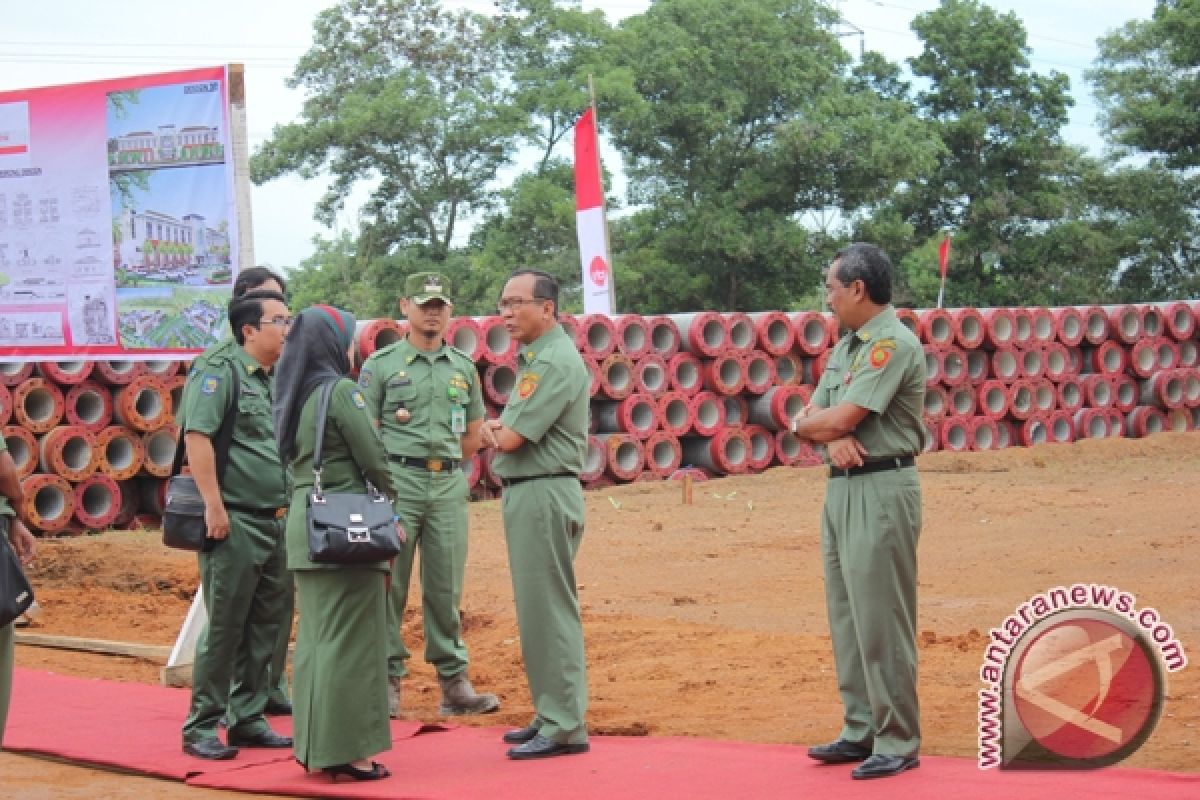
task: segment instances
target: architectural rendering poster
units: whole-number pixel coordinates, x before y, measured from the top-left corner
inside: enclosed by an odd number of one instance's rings
[[[136,359],[185,357],[221,338],[226,330],[225,309],[237,269],[237,219],[233,189],[227,71],[224,66],[140,77],[0,93],[0,360],[50,360],[82,357]]]

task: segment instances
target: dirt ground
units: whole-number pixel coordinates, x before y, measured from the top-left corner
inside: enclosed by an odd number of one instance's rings
[[[596,734],[681,735],[803,745],[829,740],[839,732],[840,714],[825,615],[817,522],[825,480],[820,469],[775,468],[766,474],[696,483],[693,506],[683,506],[678,483],[639,483],[588,493],[588,529],[577,565],[588,650],[591,730]],[[986,633],[1034,593],[1080,581],[1107,584],[1136,594],[1138,607],[1155,607],[1195,661],[1200,650],[1200,505],[1200,434],[1162,434],[1144,440],[1098,440],[977,454],[934,453],[920,457],[925,495],[925,526],[919,549],[920,684],[925,753],[974,758],[977,753],[976,701]],[[193,557],[161,547],[155,533],[133,532],[44,541],[33,576],[43,613],[31,631],[169,646],[178,632],[197,580]],[[489,726],[525,724],[531,707],[523,680],[498,500],[472,504],[472,541],[464,613],[475,684],[502,697],[500,713],[462,722]],[[0,783],[4,796],[24,798],[229,798],[224,793],[0,753]],[[1200,734],[1200,670],[1194,665],[1168,677],[1165,713],[1148,743],[1123,765],[1181,771],[1195,771]],[[158,682],[160,663],[19,645],[16,662],[22,667],[125,681]],[[431,667],[416,659],[404,700],[411,717],[434,720],[439,696]],[[421,652],[419,615],[406,620],[407,639]]]

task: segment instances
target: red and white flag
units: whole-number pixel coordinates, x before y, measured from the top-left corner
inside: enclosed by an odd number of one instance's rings
[[[608,255],[603,187],[601,181],[594,110],[590,107],[575,124],[575,165],[577,233],[581,260],[584,313],[612,314],[614,309],[611,262]]]

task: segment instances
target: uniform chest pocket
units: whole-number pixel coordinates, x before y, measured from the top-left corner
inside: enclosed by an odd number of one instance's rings
[[[393,410],[403,407],[407,407],[417,399],[417,387],[409,377],[402,379],[393,379],[386,384],[384,402],[385,410]]]
[[[264,390],[243,385],[239,387],[238,402],[239,427],[249,431],[271,430],[271,407],[269,398]]]

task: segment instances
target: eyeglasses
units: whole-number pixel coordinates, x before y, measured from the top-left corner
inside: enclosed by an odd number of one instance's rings
[[[508,310],[515,311],[525,305],[544,301],[550,298],[541,297],[525,298],[516,297],[514,298],[502,298],[497,305],[497,310],[502,313]]]
[[[279,326],[284,328],[288,328],[293,324],[294,318],[288,317],[277,316],[270,319],[265,319],[261,320],[260,324],[267,324]]]

